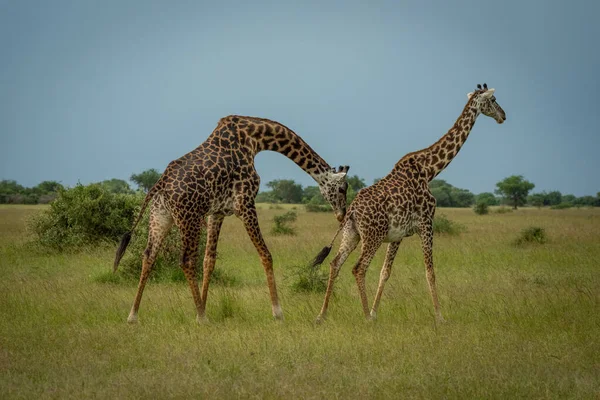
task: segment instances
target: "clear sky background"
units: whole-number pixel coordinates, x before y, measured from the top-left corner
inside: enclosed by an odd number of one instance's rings
[[[14,179],[28,187],[45,180],[57,180],[67,185],[117,178],[128,179],[131,174],[152,167],[162,171],[170,161],[195,148],[207,138],[221,117],[234,113],[275,119],[293,129],[332,165],[346,164],[369,184],[388,173],[402,155],[431,145],[453,125],[477,82],[496,88],[497,100],[507,113],[507,123],[499,125],[489,118],[480,117],[463,149],[439,178],[474,192],[493,191],[497,181],[517,173],[536,184],[535,192],[555,189],[580,196],[600,191],[599,86],[600,56],[600,1],[437,1],[312,1],[174,1],[0,0],[0,179]],[[292,178],[306,186],[315,182],[288,159],[276,153],[259,153],[256,164],[263,184],[273,179]]]

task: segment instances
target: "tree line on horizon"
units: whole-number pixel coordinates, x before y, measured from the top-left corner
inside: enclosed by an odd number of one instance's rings
[[[578,197],[571,194],[563,194],[559,191],[529,193],[536,186],[519,175],[512,175],[497,183],[495,193],[485,192],[476,195],[469,190],[455,187],[441,179],[435,179],[430,182],[430,189],[436,199],[438,207],[470,207],[477,204],[496,205],[508,205],[514,208],[526,205],[538,207],[549,206],[555,208],[563,208],[587,206],[600,207],[600,191],[594,196],[584,196]],[[291,179],[277,179],[267,183],[268,190],[258,193],[256,203],[275,203],[304,204],[316,206],[327,206],[326,202],[321,194],[318,186],[303,186]],[[44,181],[31,188],[24,187],[13,180],[1,180],[0,185],[0,204],[46,204],[51,202],[61,190],[67,190],[59,181]],[[157,182],[162,174],[155,169],[149,169],[137,174],[131,174],[130,179],[137,187],[137,191],[146,192]],[[107,191],[116,194],[132,194],[136,192],[126,180],[114,178],[95,183]],[[354,199],[359,191],[367,186],[365,180],[357,175],[347,177],[348,185],[347,199],[349,203]],[[376,178],[373,183],[379,182]]]

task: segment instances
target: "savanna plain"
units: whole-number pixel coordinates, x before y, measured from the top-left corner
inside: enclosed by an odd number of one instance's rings
[[[191,295],[185,282],[150,281],[145,290],[137,325],[125,323],[138,283],[133,279],[109,279],[116,245],[97,246],[83,251],[66,253],[49,252],[31,244],[25,221],[44,206],[0,206],[0,398],[327,398],[600,398],[600,210],[587,208],[558,210],[528,208],[501,214],[477,215],[470,209],[440,209],[436,212],[466,227],[459,235],[435,235],[434,257],[439,294],[446,323],[436,324],[427,287],[419,237],[410,237],[402,243],[383,296],[376,322],[364,321],[352,272],[357,250],[341,269],[326,322],[314,325],[324,295],[293,291],[294,269],[310,261],[331,238],[338,225],[330,213],[308,213],[298,205],[295,237],[271,234],[272,218],[286,210],[259,205],[259,216],[265,239],[272,253],[285,322],[272,320],[268,291],[259,258],[240,221],[233,217],[226,219],[220,238],[217,267],[230,277],[229,284],[211,284],[207,305],[208,323],[197,324]],[[530,225],[544,228],[549,240],[545,243],[513,244],[522,230]],[[385,250],[382,246],[367,273],[369,299],[374,297]],[[327,270],[332,254],[321,268]]]

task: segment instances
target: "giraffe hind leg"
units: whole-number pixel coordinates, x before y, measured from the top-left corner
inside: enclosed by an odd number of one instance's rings
[[[435,273],[434,272],[433,255],[432,257],[433,249],[433,230],[431,221],[427,221],[421,225],[421,235],[422,249],[424,257],[424,262],[426,269],[426,276],[430,293],[434,307],[437,322],[445,322],[441,312],[441,309],[437,293]]]
[[[173,224],[173,219],[171,214],[164,204],[163,199],[157,195],[150,210],[149,233],[147,246],[143,254],[142,265],[142,269],[137,291],[134,302],[127,320],[130,324],[137,322],[137,316],[144,289],[151,270],[163,241]]]
[[[256,249],[259,254],[265,272],[271,300],[272,310],[273,317],[277,320],[283,320],[283,312],[279,300],[277,292],[275,278],[273,268],[273,262],[271,254],[266,245],[262,236],[258,221],[256,210],[253,204],[248,204],[243,207],[240,212],[240,216],[245,226],[246,230]]]

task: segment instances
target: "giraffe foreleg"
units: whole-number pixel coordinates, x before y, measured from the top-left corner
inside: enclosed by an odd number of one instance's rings
[[[377,294],[376,295],[370,314],[371,318],[376,319],[377,311],[385,284],[389,278],[391,273],[392,266],[400,244],[400,242],[393,242],[388,245],[385,258],[384,264],[381,270]]]
[[[242,220],[245,226],[246,230],[259,254],[266,275],[272,306],[272,314],[275,319],[283,320],[283,312],[279,302],[273,269],[273,262],[272,257],[265,243],[260,230],[256,210],[253,205],[247,205],[240,211],[239,216]]]
[[[207,224],[207,235],[205,252],[203,266],[203,279],[201,297],[201,309],[200,318],[205,318],[205,311],[208,291],[211,275],[215,267],[217,251],[217,244],[224,217],[222,216],[211,215],[208,219]]]

